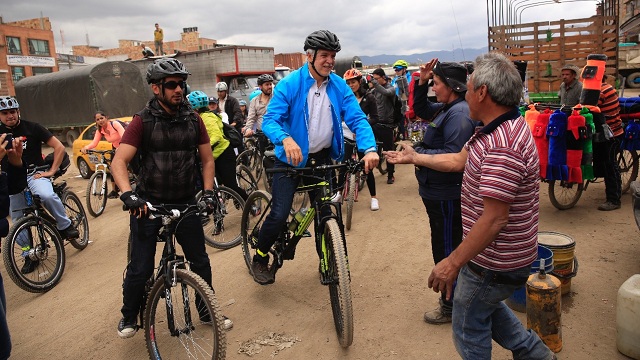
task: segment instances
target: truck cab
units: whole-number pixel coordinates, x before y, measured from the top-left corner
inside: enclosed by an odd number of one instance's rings
[[[227,82],[228,88],[228,94],[233,97],[237,98],[239,100],[244,100],[249,104],[249,96],[254,90],[258,89],[257,81],[258,75],[252,75],[250,76],[240,76],[227,79],[222,81]]]

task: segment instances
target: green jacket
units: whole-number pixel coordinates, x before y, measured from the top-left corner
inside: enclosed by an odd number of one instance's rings
[[[214,158],[215,159],[226,150],[230,143],[224,136],[223,131],[223,126],[222,119],[214,113],[208,111],[200,114],[206,128],[207,132],[209,136]]]

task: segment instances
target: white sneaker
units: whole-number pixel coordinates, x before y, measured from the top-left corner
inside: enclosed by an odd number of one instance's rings
[[[331,202],[336,203],[340,203],[342,200],[342,196],[341,192],[338,192],[334,194],[331,199]]]
[[[379,206],[378,199],[376,198],[372,198],[371,201],[371,205],[370,207],[372,211],[376,211],[379,210]]]

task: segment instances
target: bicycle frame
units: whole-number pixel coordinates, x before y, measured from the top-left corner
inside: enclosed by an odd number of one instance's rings
[[[95,163],[95,173],[102,173],[102,183],[101,188],[99,193],[97,193],[95,187],[95,183],[92,183],[91,193],[96,195],[100,195],[104,196],[106,191],[106,183],[108,175],[106,170],[109,170],[109,166],[110,160],[106,160],[106,154],[110,154],[113,158],[114,152],[113,150],[106,151],[102,151],[88,150],[87,153],[90,154],[98,154],[100,161]]]

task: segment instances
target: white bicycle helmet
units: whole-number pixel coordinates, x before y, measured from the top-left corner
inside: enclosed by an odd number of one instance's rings
[[[216,84],[216,90],[219,91],[228,91],[228,85],[224,82],[220,82]]]

